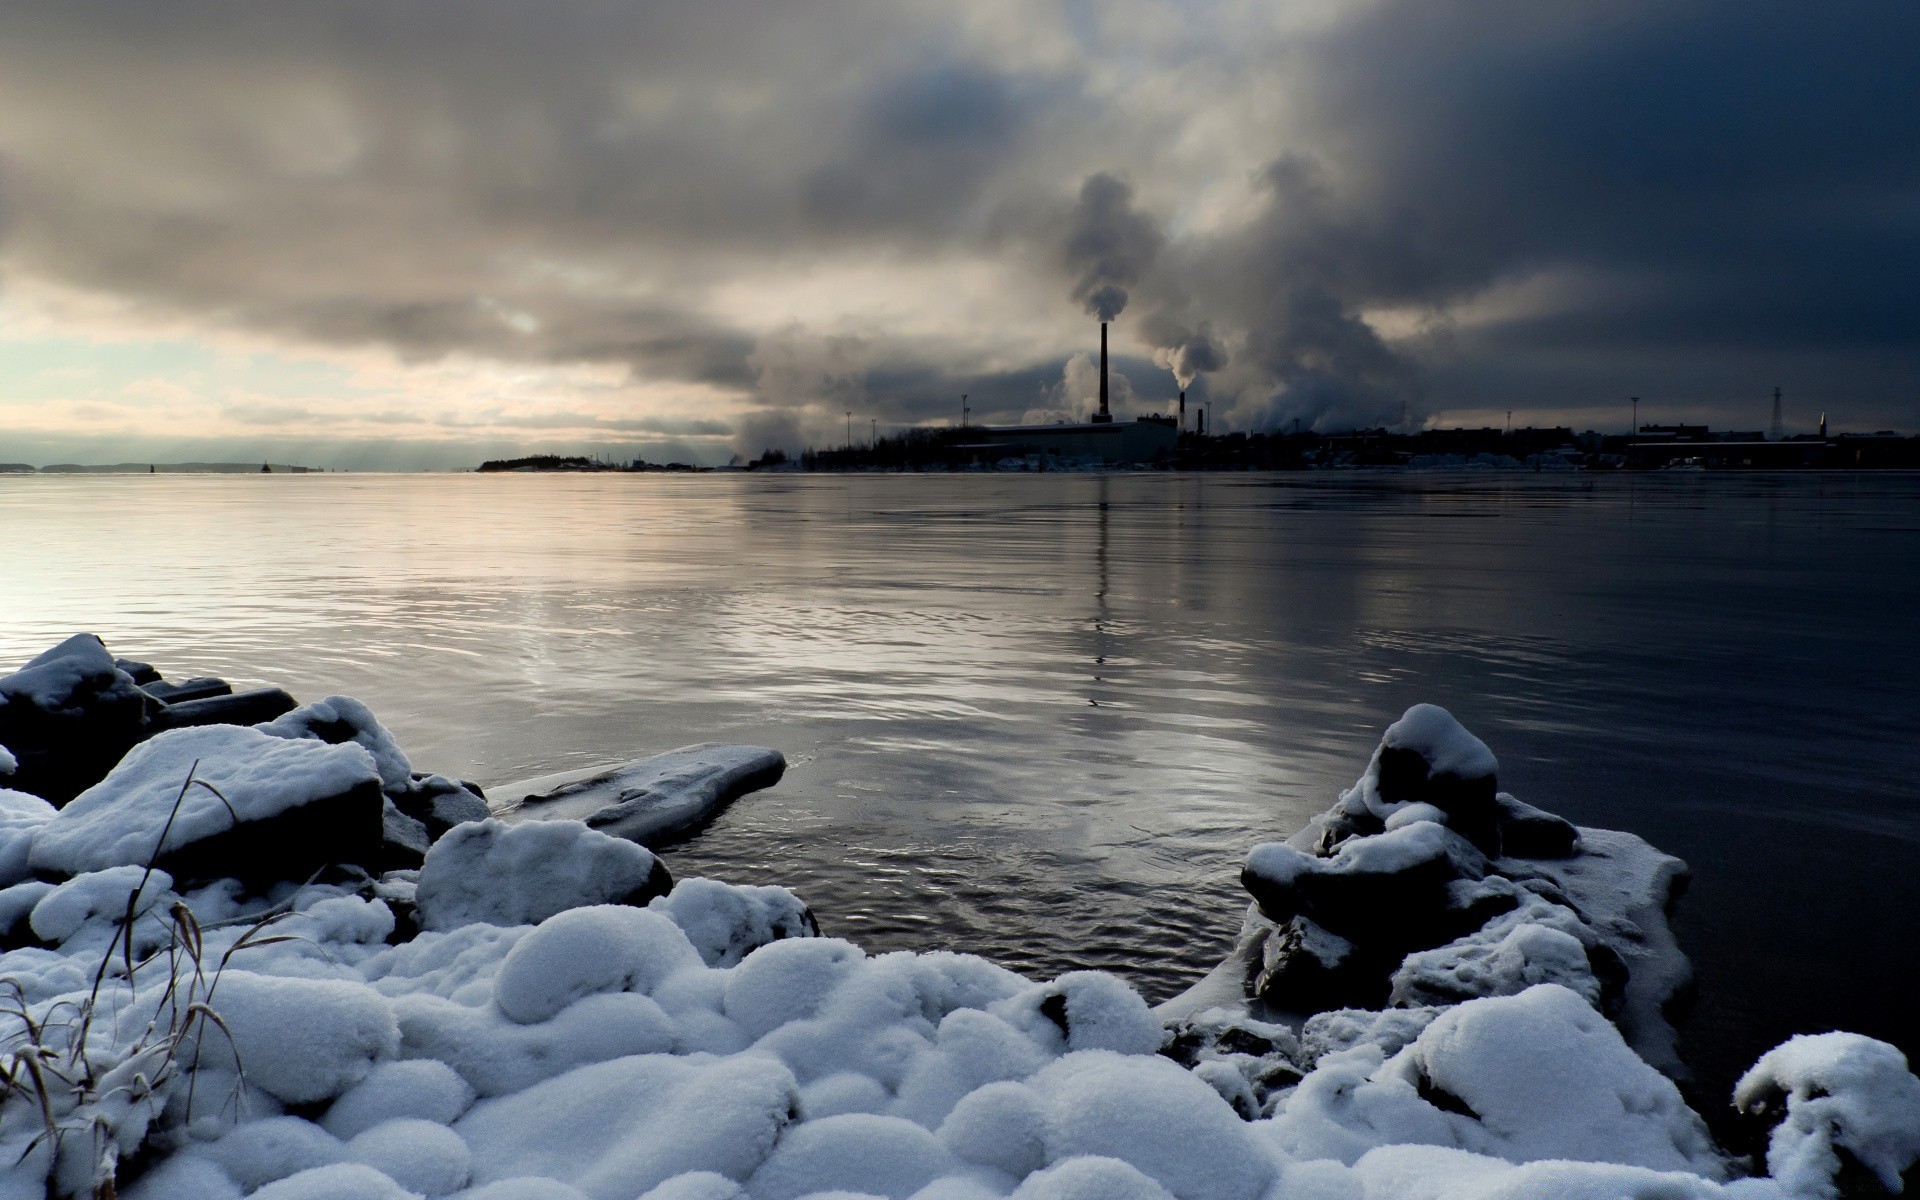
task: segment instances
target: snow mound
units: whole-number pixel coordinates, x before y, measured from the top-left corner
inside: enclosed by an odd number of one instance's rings
[[[412,765],[396,741],[363,703],[350,697],[333,696],[299,707],[272,720],[252,726],[262,733],[284,739],[317,741],[327,744],[357,744],[367,751],[376,765],[384,790],[389,792],[404,791],[412,785]]]
[[[566,909],[619,902],[640,903],[664,890],[667,878],[664,867],[650,851],[625,839],[613,837],[573,821],[543,821],[512,825],[490,819],[457,825],[433,844],[421,869],[416,896],[421,928],[442,931],[477,922],[508,926],[539,923]]]
[[[38,829],[54,817],[56,810],[46,801],[25,792],[0,787],[0,887],[10,886],[32,877],[29,860],[34,837]],[[6,765],[4,746],[0,748],[0,768]],[[0,777],[8,773],[0,770]]]
[[[603,905],[567,910],[546,920],[508,952],[494,981],[494,999],[502,1014],[524,1025],[547,1020],[581,997],[601,991],[649,991],[673,972],[702,965],[699,956],[678,926],[655,912],[622,906]]]
[[[362,747],[272,737],[245,726],[202,726],[168,731],[134,748],[102,781],[80,794],[37,832],[31,856],[33,869],[71,874],[139,863],[251,822],[262,821],[298,807],[339,797],[380,780],[373,759]],[[207,786],[186,787],[189,774]]]
[[[377,1061],[395,1056],[399,1046],[399,1031],[391,1004],[366,984],[339,979],[314,979],[261,975],[231,968],[220,974],[208,1000],[221,1017],[230,1039],[215,1028],[200,1035],[201,1064],[241,1070],[250,1084],[285,1102],[305,1104],[331,1099],[368,1076]]]
[[[954,1167],[954,1160],[933,1134],[915,1123],[895,1117],[858,1113],[807,1121],[786,1135],[750,1180],[749,1190],[756,1200],[793,1200],[816,1193],[840,1191],[905,1200]]]
[[[375,1168],[407,1190],[431,1197],[442,1197],[465,1187],[471,1175],[472,1156],[465,1142],[447,1126],[416,1118],[395,1118],[361,1132],[345,1145],[346,1158]]]
[[[819,928],[811,911],[797,896],[783,888],[771,886],[730,885],[703,877],[680,881],[667,896],[654,898],[647,906],[666,915],[681,927],[709,967],[731,967],[759,947],[787,938],[819,936]]]
[[[476,1094],[460,1075],[445,1063],[431,1059],[382,1062],[333,1102],[319,1124],[334,1137],[348,1140],[377,1125],[403,1118],[415,1118],[450,1125],[472,1105]]]
[[[1907,1060],[1895,1046],[1859,1035],[1839,1032],[1795,1037],[1764,1055],[1735,1085],[1734,1104],[1751,1115],[1779,1120],[1768,1141],[1767,1162],[1769,1173],[1797,1195],[1825,1198],[1840,1195],[1834,1181],[1845,1153],[1872,1172],[1891,1193],[1901,1191],[1901,1175],[1920,1158],[1920,1080],[1909,1073]]]

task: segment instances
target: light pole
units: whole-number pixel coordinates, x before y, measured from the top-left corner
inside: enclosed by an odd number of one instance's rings
[[[967,394],[962,394],[962,416],[961,427],[966,428],[968,421],[968,398]]]

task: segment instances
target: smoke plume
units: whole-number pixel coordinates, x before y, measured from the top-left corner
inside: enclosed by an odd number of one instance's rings
[[[1162,314],[1154,314],[1144,325],[1144,337],[1155,346],[1153,362],[1174,374],[1180,388],[1187,389],[1198,375],[1222,370],[1229,357],[1223,343],[1215,337],[1209,323],[1202,321],[1196,327],[1172,320]]]
[[[1071,296],[1102,322],[1113,320],[1125,309],[1129,299],[1128,289],[1134,285],[1161,249],[1162,237],[1156,223],[1133,207],[1133,189],[1127,182],[1108,172],[1098,172],[1085,179],[1076,205],[1070,216],[1063,254],[1066,266],[1078,276]]]

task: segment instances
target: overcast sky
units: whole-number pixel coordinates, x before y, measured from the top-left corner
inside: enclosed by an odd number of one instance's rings
[[[0,461],[263,459],[357,468],[470,466],[482,456],[540,449],[715,461],[777,445],[838,444],[846,431],[958,420],[961,393],[985,422],[1084,415],[1094,400],[1098,313],[1110,314],[1120,414],[1169,409],[1182,380],[1226,428],[1529,422],[1624,430],[1630,394],[1645,418],[1762,429],[1779,385],[1789,427],[1920,427],[1920,6],[1909,0],[704,0],[123,0],[7,0],[0,8]]]

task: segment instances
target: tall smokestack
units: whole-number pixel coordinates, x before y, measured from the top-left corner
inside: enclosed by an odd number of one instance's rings
[[[1094,418],[1094,423],[1111,423],[1111,416],[1109,406],[1107,322],[1101,321],[1101,346],[1099,400],[1099,412]]]
[[[1178,428],[1184,433],[1185,427],[1185,423],[1186,403],[1184,390],[1179,391],[1179,406],[1178,410],[1179,422]]]

